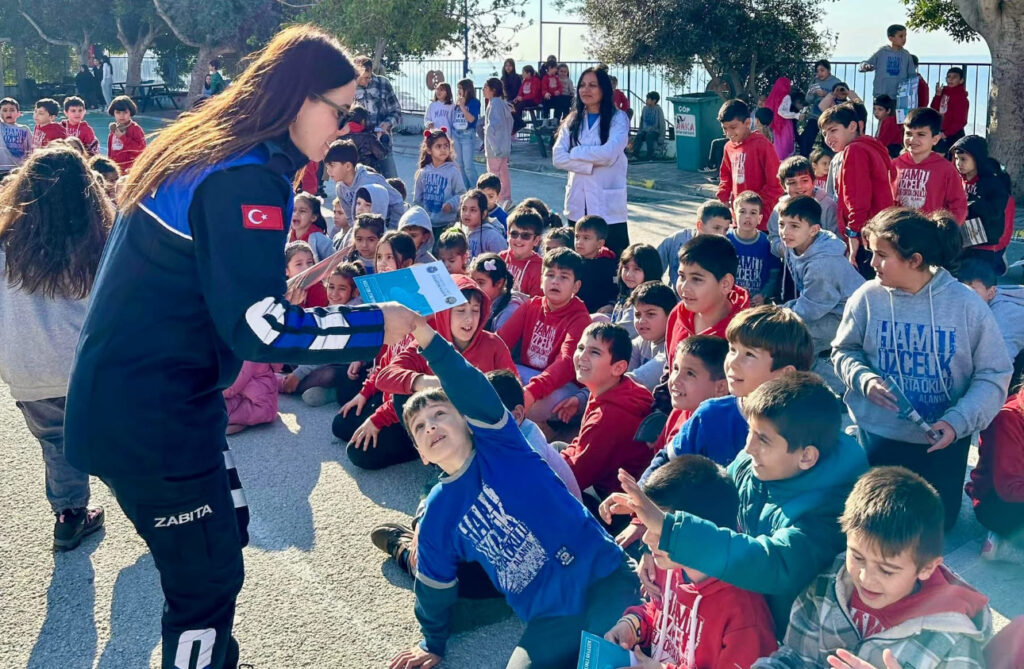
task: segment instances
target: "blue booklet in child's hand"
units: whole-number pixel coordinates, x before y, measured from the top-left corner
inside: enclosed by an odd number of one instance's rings
[[[589,632],[583,631],[581,635],[581,643],[577,669],[618,669],[635,666],[635,658],[632,652]]]
[[[466,299],[440,260],[432,263],[416,265],[406,268],[384,273],[355,277],[355,282],[364,303],[397,302],[425,316],[466,303]]]

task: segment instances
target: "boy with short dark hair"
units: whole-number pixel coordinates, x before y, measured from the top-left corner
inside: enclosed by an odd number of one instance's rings
[[[805,666],[853,666],[854,657],[876,667],[889,666],[894,659],[902,666],[925,667],[986,667],[983,648],[992,631],[988,599],[943,565],[943,506],[934,488],[920,476],[902,467],[877,467],[860,477],[846,501],[840,524],[846,536],[846,551],[835,560],[832,568],[816,577],[793,605],[784,642],[777,651],[753,664],[759,669]]]
[[[387,184],[394,188],[399,193],[403,200],[406,200],[408,195],[405,182],[400,177],[392,177],[386,179]]]
[[[887,148],[891,158],[895,159],[900,155],[903,145],[903,128],[896,122],[895,113],[895,102],[890,96],[882,94],[875,97],[873,103],[873,115],[878,122],[875,138]]]
[[[450,274],[467,274],[470,259],[468,239],[461,229],[454,227],[445,229],[436,242],[437,258],[442,261]]]
[[[683,246],[698,234],[703,233],[725,236],[733,225],[732,211],[729,206],[716,199],[710,199],[703,202],[698,208],[696,214],[697,221],[696,228],[684,228],[659,242],[658,251],[662,263],[662,267],[666,268],[670,284],[674,283],[678,275],[678,259],[679,253]]]
[[[350,220],[354,220],[355,197],[358,190],[370,184],[382,185],[388,193],[388,207],[385,221],[387,229],[395,229],[405,209],[404,197],[388,183],[384,176],[359,162],[359,152],[352,140],[340,139],[331,143],[323,162],[327,174],[337,185],[336,194],[346,215]]]
[[[548,252],[558,248],[564,248],[573,249],[575,245],[575,237],[573,228],[551,228],[544,234],[544,245],[543,250],[544,256]]]
[[[719,667],[747,667],[759,657],[777,648],[771,616],[763,596],[743,590],[674,561],[652,541],[648,546],[657,567],[665,573],[661,588],[665,596],[628,608],[615,626],[604,635],[607,640],[629,649],[650,647],[647,652],[634,650],[638,661],[654,660],[661,667],[685,667],[689,669],[713,669]],[[735,529],[739,502],[735,486],[724,469],[707,458],[697,455],[684,455],[672,461],[652,475],[641,487],[649,499],[665,512],[684,512],[705,520],[720,528]]]
[[[618,289],[616,282],[618,262],[614,253],[605,246],[608,233],[608,225],[604,218],[594,215],[588,215],[579,219],[575,225],[575,249],[584,261],[578,278],[581,284],[578,294],[590,313],[596,313],[602,310],[609,310],[617,297]]]
[[[656,91],[652,91],[647,94],[641,114],[640,124],[633,141],[633,157],[639,159],[641,146],[646,144],[647,150],[647,160],[653,160],[664,153],[666,121],[660,105],[660,94]]]
[[[20,105],[14,97],[6,97],[0,100],[0,178],[19,165],[32,150],[33,134],[28,127],[17,122],[20,116]]]
[[[509,214],[500,204],[499,199],[501,188],[501,178],[491,172],[485,172],[478,177],[475,187],[486,195],[488,203],[487,215],[493,218],[499,222],[503,229],[507,231],[507,221]]]
[[[997,274],[990,264],[979,258],[968,258],[961,262],[955,274],[958,280],[972,288],[990,307],[998,325],[1010,359],[1016,361],[1024,349],[1024,286],[997,286]],[[1020,362],[1015,362],[1015,369],[1020,369]],[[1010,389],[1015,388],[1015,383],[1011,382]]]
[[[115,119],[109,126],[108,145],[108,156],[116,162],[123,173],[127,173],[131,168],[136,158],[146,148],[146,141],[145,134],[140,125],[134,121],[134,116],[138,113],[138,109],[134,101],[126,95],[115,96],[108,107],[107,113]]]
[[[541,286],[541,270],[543,258],[534,250],[540,238],[544,225],[543,218],[531,208],[516,208],[508,217],[507,222],[508,248],[498,253],[505,262],[509,272],[513,278],[513,289],[533,297],[542,295]]]
[[[66,130],[57,120],[60,108],[57,102],[50,98],[43,98],[36,102],[33,115],[35,125],[32,138],[32,149],[44,148],[52,141],[66,137]]]
[[[907,40],[907,27],[894,23],[887,28],[887,34],[889,45],[881,47],[865,61],[860,64],[860,72],[875,72],[873,94],[876,96],[885,94],[896,100],[899,85],[906,80],[916,75],[916,65],[911,54],[904,48]],[[917,104],[923,104],[922,100]]]
[[[773,143],[761,134],[752,132],[749,125],[750,109],[743,100],[733,99],[724,103],[718,112],[718,119],[726,136],[729,140],[726,145],[720,171],[720,182],[716,196],[722,202],[730,204],[741,191],[752,190],[758,193],[762,199],[764,210],[759,229],[766,231],[768,215],[783,192],[776,179],[779,162]]]
[[[938,112],[930,108],[918,108],[910,111],[904,122],[904,144],[906,151],[894,160],[895,176],[891,183],[897,204],[929,214],[938,210],[949,210],[958,224],[963,224],[967,214],[967,199],[961,178],[955,167],[942,155],[933,150],[941,138],[942,118]]]
[[[534,297],[516,311],[497,332],[517,360],[520,377],[525,383],[525,404],[528,416],[535,421],[547,421],[552,415],[553,407],[576,392],[573,356],[583,331],[590,323],[590,315],[582,301],[576,295],[580,287],[579,275],[583,264],[582,258],[571,249],[559,248],[546,253],[543,258],[542,297]]]
[[[942,137],[935,150],[939,154],[944,156],[952,145],[965,136],[965,128],[967,123],[970,105],[966,88],[963,68],[954,66],[949,69],[946,74],[946,85],[937,84],[935,95],[931,102],[930,107],[939,113],[942,117],[941,131]],[[919,104],[923,106],[925,100],[920,100]]]
[[[627,374],[650,391],[654,390],[663,375],[666,364],[665,339],[668,316],[679,301],[671,287],[657,281],[648,281],[637,286],[630,295],[629,300],[634,309],[634,324],[638,335],[632,339],[632,351]]]
[[[727,237],[734,247],[738,257],[738,271],[735,282],[749,293],[751,306],[759,306],[774,298],[777,293],[781,266],[779,260],[772,252],[768,236],[758,229],[762,216],[762,201],[759,195],[752,191],[744,191],[737,196],[733,203],[736,225],[735,229],[727,233]]]
[[[778,229],[779,211],[785,201],[798,196],[813,196],[821,208],[821,228],[837,234],[837,208],[835,199],[822,187],[817,187],[813,162],[801,156],[793,156],[781,162],[779,169],[779,179],[785,192],[772,212],[768,224],[768,236],[773,254],[782,259],[785,255],[785,247],[780,238]],[[783,291],[783,300],[787,296]]]
[[[765,382],[743,400],[743,413],[750,426],[745,448],[727,468],[740,494],[738,533],[683,512],[667,514],[651,502],[628,474],[619,474],[624,494],[612,497],[634,512],[652,534],[651,541],[667,553],[670,559],[743,589],[764,593],[775,622],[777,638],[782,636],[793,600],[842,548],[843,542],[837,521],[843,501],[859,475],[868,469],[863,449],[841,430],[841,402],[816,375],[806,372],[792,372]]]
[[[833,160],[835,193],[837,204],[838,235],[847,245],[847,258],[865,278],[873,278],[874,272],[870,266],[870,253],[861,243],[860,234],[866,223],[880,211],[893,205],[892,181],[895,177],[895,169],[891,164],[887,149],[876,138],[860,135],[858,114],[851,104],[843,104],[825,110],[819,120],[825,142],[836,154]]]
[[[81,140],[90,156],[99,155],[99,142],[92,128],[84,118],[86,111],[86,106],[84,100],[77,96],[70,96],[64,99],[63,106],[66,118],[61,124],[65,128],[66,136],[71,137],[76,137]]]

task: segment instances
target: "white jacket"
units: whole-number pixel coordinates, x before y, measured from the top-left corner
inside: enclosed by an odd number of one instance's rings
[[[563,123],[553,147],[553,166],[569,171],[564,204],[564,214],[570,221],[577,221],[585,215],[597,215],[603,217],[609,224],[622,223],[627,220],[627,159],[624,152],[629,136],[629,119],[624,112],[617,110],[610,125],[608,140],[604,145],[600,141],[600,121],[588,128],[585,119],[580,130],[579,144],[570,149],[569,123]]]

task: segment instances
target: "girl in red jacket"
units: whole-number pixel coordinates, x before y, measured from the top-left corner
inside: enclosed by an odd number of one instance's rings
[[[541,104],[542,96],[541,81],[538,77],[535,69],[529,65],[525,65],[522,71],[522,82],[517,96],[512,100],[514,121],[513,126],[513,133],[518,132],[524,125],[522,115],[525,110],[535,108]]]
[[[146,138],[141,126],[132,119],[138,112],[137,106],[130,97],[123,95],[114,98],[108,108],[108,114],[114,117],[115,121],[110,124],[110,132],[108,138],[108,156],[117,163],[123,173],[127,173],[137,157],[146,147]]]
[[[965,136],[965,128],[967,123],[970,105],[965,84],[964,70],[960,67],[951,67],[946,74],[946,85],[937,84],[935,97],[931,101],[931,108],[939,112],[942,116],[942,123],[941,128],[942,138],[936,146],[935,152],[945,155],[955,142]]]

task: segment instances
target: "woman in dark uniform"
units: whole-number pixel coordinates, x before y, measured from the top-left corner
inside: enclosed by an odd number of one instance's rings
[[[355,93],[355,70],[336,40],[313,28],[298,26],[279,33],[228,90],[165,129],[136,160],[119,203],[120,213],[100,265],[70,382],[66,421],[68,461],[107,482],[124,512],[151,550],[166,600],[162,623],[164,668],[235,667],[239,650],[231,634],[236,597],[243,583],[242,547],[247,540],[245,500],[232,467],[225,437],[226,411],[221,391],[233,382],[243,360],[323,364],[373,358],[384,342],[397,341],[406,332],[386,332],[383,315],[408,313],[396,306],[335,307],[305,311],[285,300],[284,247],[292,210],[292,180],[306,162],[322,160]]]

